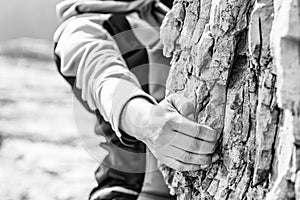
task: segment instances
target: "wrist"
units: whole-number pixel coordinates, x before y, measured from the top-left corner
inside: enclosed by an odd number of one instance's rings
[[[121,113],[120,122],[120,128],[129,135],[134,137],[138,139],[145,137],[145,131],[149,125],[151,121],[151,111],[155,105],[145,98],[141,97],[136,97],[127,102],[124,107]]]

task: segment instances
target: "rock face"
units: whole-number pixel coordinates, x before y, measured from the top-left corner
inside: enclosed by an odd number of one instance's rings
[[[221,159],[204,170],[193,172],[175,172],[162,164],[160,168],[172,192],[176,194],[179,199],[238,199],[289,199],[300,198],[300,147],[300,84],[298,80],[300,76],[300,2],[296,0],[251,0],[247,1],[237,0],[233,1],[205,0],[176,0],[172,9],[166,16],[161,28],[161,36],[164,47],[164,55],[172,57],[170,74],[167,83],[167,96],[171,93],[178,93],[196,102],[195,121],[209,126],[217,130],[220,136],[220,145],[218,151],[221,155]]]

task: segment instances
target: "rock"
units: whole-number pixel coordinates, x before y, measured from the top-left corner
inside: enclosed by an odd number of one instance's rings
[[[181,28],[182,30],[184,15],[184,8],[181,3],[176,3],[173,7],[171,11],[167,13],[162,23],[160,32],[162,44],[164,45],[163,51],[165,56],[170,57],[172,53],[176,50],[177,46],[177,40],[180,34]]]
[[[173,172],[165,166],[161,168],[165,179],[172,191],[176,193],[179,199],[207,199],[226,200],[253,199],[262,200],[270,190],[274,197],[274,190],[292,199],[300,193],[294,186],[300,182],[295,177],[300,168],[300,94],[299,90],[300,54],[299,38],[300,30],[300,10],[299,1],[293,0],[222,1],[218,0],[200,0],[194,1],[178,0],[166,17],[161,36],[165,49],[164,53],[168,56],[172,55],[171,70],[167,81],[168,95],[172,93],[178,93],[197,103],[195,110],[196,116],[194,120],[213,128],[219,133],[222,139],[217,152],[222,155],[222,159],[216,163],[210,165],[207,169],[194,172]],[[290,174],[288,181],[284,177],[287,170]]]

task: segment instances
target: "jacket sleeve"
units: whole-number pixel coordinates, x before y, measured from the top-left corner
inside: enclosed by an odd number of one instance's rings
[[[82,100],[85,101],[90,109],[94,110],[98,109],[103,118],[110,123],[117,136],[121,137],[119,126],[121,112],[126,103],[131,99],[137,97],[142,97],[147,99],[154,104],[156,103],[155,99],[143,91],[135,75],[129,71],[123,59],[116,43],[106,30],[98,23],[87,18],[73,18],[61,25],[57,31],[54,39],[56,42],[55,55],[59,57],[60,72],[63,76],[70,77],[75,77],[75,81],[73,86],[80,90]]]

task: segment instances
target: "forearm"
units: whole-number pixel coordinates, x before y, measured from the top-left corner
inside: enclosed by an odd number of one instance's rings
[[[152,113],[154,109],[153,109],[155,105],[145,98],[141,97],[137,97],[132,99],[125,105],[125,106],[121,113],[120,122],[120,128],[129,135],[139,139],[143,139],[143,138],[147,137],[146,132],[146,127],[148,127],[151,122],[152,118],[151,120]]]
[[[130,125],[136,121],[137,121],[139,113],[137,109],[141,110],[142,109],[138,103],[138,107],[131,104],[138,99],[144,99],[145,102],[147,102],[147,105],[153,105],[149,102],[156,103],[155,99],[146,93],[137,85],[133,82],[119,77],[112,76],[108,76],[105,80],[101,81],[101,84],[96,84],[96,88],[94,90],[96,93],[95,101],[100,112],[104,119],[110,123],[113,129],[120,138],[121,134],[120,129],[129,135],[135,134],[131,131],[133,130],[129,131],[129,127],[133,127]],[[129,122],[126,121],[125,126],[122,127],[120,123],[124,120],[122,119],[128,119]],[[122,117],[122,111],[126,110],[126,115],[125,113],[126,117]],[[126,105],[130,105],[130,109],[124,109]],[[133,114],[130,120],[129,119],[130,112]],[[145,105],[142,102],[141,105]]]

